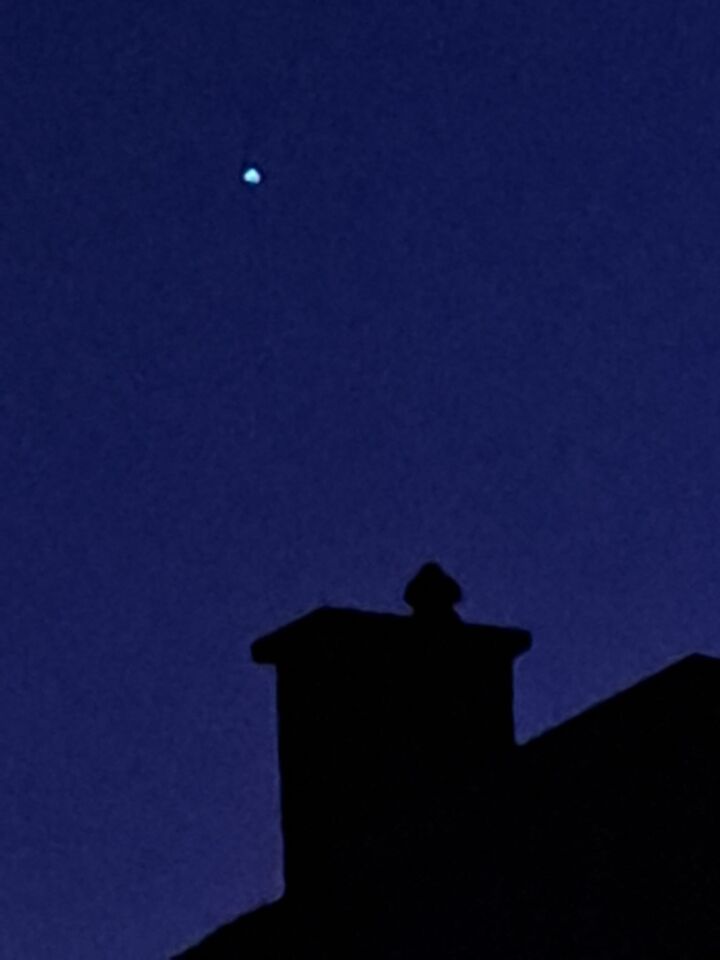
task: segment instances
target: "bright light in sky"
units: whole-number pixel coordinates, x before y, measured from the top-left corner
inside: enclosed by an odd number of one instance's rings
[[[258,185],[262,179],[262,175],[259,169],[253,166],[249,166],[244,169],[242,174],[242,178],[245,183],[252,185]]]

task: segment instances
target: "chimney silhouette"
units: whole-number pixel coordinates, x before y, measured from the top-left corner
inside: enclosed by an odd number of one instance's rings
[[[513,661],[531,647],[530,633],[517,629],[464,623],[453,608],[463,598],[459,585],[435,563],[426,563],[406,587],[404,599],[413,611],[409,617],[324,606],[253,643],[253,660],[276,667],[278,724],[286,893],[307,897],[357,870],[369,837],[397,826],[421,808],[430,809],[462,791],[481,791],[491,763],[514,748],[513,693]]]

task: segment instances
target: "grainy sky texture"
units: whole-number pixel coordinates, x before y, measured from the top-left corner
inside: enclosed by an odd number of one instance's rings
[[[3,9],[0,298],[1,633],[0,638],[0,957],[40,960],[158,960],[280,889],[272,675],[249,663],[249,641],[322,603],[401,612],[404,585],[426,559],[441,562],[465,589],[464,619],[528,627],[536,645],[517,670],[518,734],[524,739],[689,651],[718,652],[720,467],[720,10],[716,2],[648,0],[318,1],[12,0]],[[258,186],[243,182],[243,168],[255,163],[263,174]]]

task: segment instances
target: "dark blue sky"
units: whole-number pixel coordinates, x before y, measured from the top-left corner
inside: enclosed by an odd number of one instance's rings
[[[404,584],[424,560],[438,559],[465,589],[464,619],[528,627],[536,645],[517,670],[518,734],[524,739],[689,651],[717,652],[720,363],[720,12],[710,0],[585,2],[308,2],[14,0],[5,8],[2,65],[0,412],[2,629],[0,647],[0,909],[3,957],[156,960],[280,889],[272,677],[249,663],[249,641],[322,603],[401,612]],[[239,179],[243,161],[258,162],[267,177],[256,189]]]

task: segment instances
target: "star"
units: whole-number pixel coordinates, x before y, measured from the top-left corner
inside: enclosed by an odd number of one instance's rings
[[[245,183],[254,186],[259,185],[263,179],[261,171],[255,166],[248,166],[243,169],[242,178]]]

